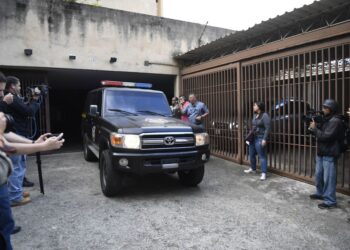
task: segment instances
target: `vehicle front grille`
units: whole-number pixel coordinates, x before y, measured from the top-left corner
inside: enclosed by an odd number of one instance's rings
[[[141,136],[142,149],[170,149],[188,147],[193,147],[195,144],[195,139],[193,134],[191,133],[183,133],[181,134],[145,134]]]

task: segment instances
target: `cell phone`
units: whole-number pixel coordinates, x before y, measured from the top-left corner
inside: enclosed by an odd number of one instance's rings
[[[58,139],[61,139],[62,138],[64,134],[62,133],[53,133],[49,135],[48,134],[47,138],[54,137],[58,137]]]

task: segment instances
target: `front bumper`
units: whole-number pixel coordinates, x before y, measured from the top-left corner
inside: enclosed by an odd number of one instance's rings
[[[124,172],[128,172],[136,174],[160,173],[165,172],[172,172],[180,170],[188,170],[197,168],[205,163],[209,161],[210,155],[210,151],[206,148],[189,151],[179,152],[170,152],[148,153],[137,153],[113,152],[112,155],[113,166],[117,169]],[[120,166],[119,161],[123,158],[128,160],[128,166]]]

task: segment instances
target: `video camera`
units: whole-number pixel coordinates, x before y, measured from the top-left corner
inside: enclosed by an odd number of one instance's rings
[[[324,115],[323,111],[321,111],[309,110],[306,115],[303,116],[302,119],[303,122],[306,123],[307,126],[309,126],[312,121],[314,121],[318,124],[320,124],[322,123],[324,119]]]
[[[48,95],[49,91],[49,89],[47,85],[36,85],[38,86],[28,87],[26,89],[26,94],[27,98],[32,99],[34,97],[39,97],[41,96],[46,97]]]

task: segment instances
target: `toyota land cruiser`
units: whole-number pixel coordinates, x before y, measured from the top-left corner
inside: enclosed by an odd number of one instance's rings
[[[180,120],[171,117],[171,111],[164,93],[160,91],[150,90],[151,85],[146,83],[137,83],[106,81],[102,81],[102,87],[89,92],[82,117],[82,129],[84,157],[87,161],[99,160],[100,178],[102,192],[108,197],[117,195],[122,188],[122,181],[126,173],[141,175],[150,173],[177,172],[181,183],[188,186],[196,186],[202,181],[204,174],[204,165],[210,158],[209,144],[209,136],[203,129],[197,126],[185,123]]]

